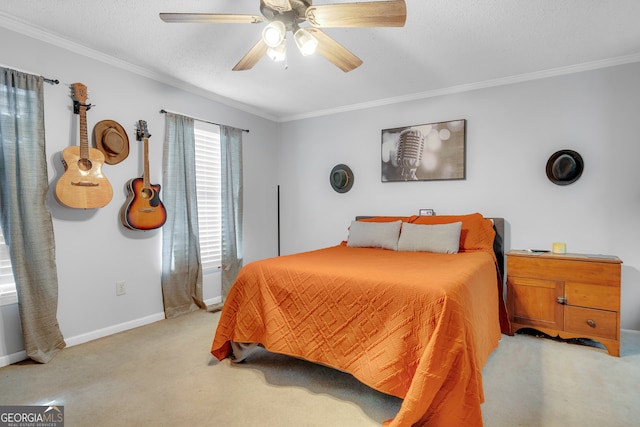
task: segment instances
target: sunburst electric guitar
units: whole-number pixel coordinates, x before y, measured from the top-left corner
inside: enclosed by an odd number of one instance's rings
[[[150,135],[148,131],[146,121],[138,120],[137,138],[139,141],[144,140],[144,167],[143,178],[135,178],[128,181],[127,185],[128,197],[121,211],[121,220],[124,226],[130,229],[145,230],[155,229],[161,227],[166,221],[167,216],[165,207],[160,199],[160,184],[150,184],[149,175],[149,171],[148,148]]]
[[[113,194],[112,186],[102,172],[102,167],[105,161],[105,157],[99,149],[89,147],[87,134],[86,111],[90,109],[91,105],[86,103],[87,97],[87,87],[81,83],[74,83],[72,87],[74,100],[74,112],[80,116],[80,146],[66,147],[62,154],[65,171],[57,182],[55,191],[57,198],[63,205],[73,208],[91,209],[103,207],[111,201]]]

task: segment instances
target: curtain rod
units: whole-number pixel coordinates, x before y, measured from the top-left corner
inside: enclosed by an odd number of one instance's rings
[[[193,117],[184,115],[187,117],[189,117],[194,120],[199,121],[210,124],[220,126],[224,126],[224,125],[206,120]],[[165,114],[169,112],[168,110],[162,109],[161,108],[160,113]],[[251,132],[247,129],[238,129],[241,130],[242,132],[246,132],[248,133]],[[174,114],[181,114],[179,113],[175,113],[174,111]]]
[[[35,75],[35,73],[17,69],[8,65],[0,64],[0,67],[6,68],[10,70],[17,71],[19,72],[28,74]],[[43,80],[44,81],[53,85],[55,85],[59,84],[59,80],[57,79],[50,79],[43,76],[40,76]]]

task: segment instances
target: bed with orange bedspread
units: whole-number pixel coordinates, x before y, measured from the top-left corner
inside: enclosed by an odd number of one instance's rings
[[[210,352],[220,360],[232,355],[232,342],[259,343],[269,351],[301,358],[348,372],[365,384],[379,391],[402,398],[403,403],[396,417],[384,424],[392,426],[482,426],[481,404],[484,400],[481,371],[492,351],[497,347],[501,334],[501,319],[506,318],[501,292],[502,283],[493,246],[495,233],[491,222],[478,214],[450,217],[402,217],[402,223],[446,224],[450,221],[461,221],[460,250],[455,254],[394,250],[366,247],[352,247],[346,242],[324,249],[253,262],[243,268],[227,296]]]

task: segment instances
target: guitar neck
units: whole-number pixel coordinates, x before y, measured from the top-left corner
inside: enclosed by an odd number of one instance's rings
[[[144,139],[144,162],[143,183],[143,188],[145,189],[150,189],[149,170],[148,149],[148,139],[146,136]]]
[[[80,124],[80,159],[89,159],[89,149],[87,131],[86,113],[87,107],[79,103],[78,108],[79,106]]]

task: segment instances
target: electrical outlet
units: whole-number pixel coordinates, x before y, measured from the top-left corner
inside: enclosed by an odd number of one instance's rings
[[[116,281],[116,295],[119,296],[126,294],[126,290],[125,281],[121,280],[120,281]]]

